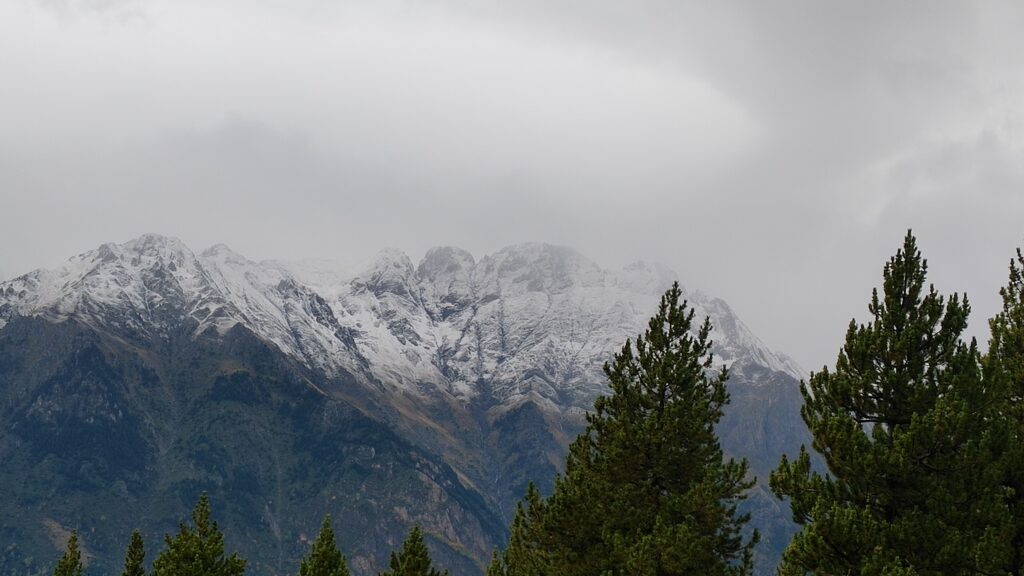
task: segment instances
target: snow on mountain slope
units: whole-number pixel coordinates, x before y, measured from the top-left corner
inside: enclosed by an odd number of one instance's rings
[[[285,352],[315,369],[332,374],[340,371],[359,372],[365,362],[354,347],[350,332],[338,322],[332,309],[321,296],[296,280],[282,268],[252,262],[232,251],[222,243],[203,251],[201,260],[212,287],[229,306],[229,311],[217,326],[220,330],[241,322],[259,335],[272,342]],[[201,321],[198,331],[204,329]]]
[[[351,328],[358,347],[378,380],[417,393],[443,392],[465,402],[492,401],[506,409],[528,399],[551,408],[589,409],[596,394],[603,390],[602,366],[625,341],[643,331],[662,294],[677,277],[667,268],[638,262],[617,271],[608,271],[568,248],[539,244],[512,246],[476,261],[470,253],[454,247],[431,248],[416,267],[406,255],[393,249],[381,252],[373,264],[338,287],[336,278],[307,267],[291,270],[319,293],[334,295],[328,299],[341,323]],[[799,378],[803,372],[792,360],[767,348],[736,316],[724,301],[696,292],[686,294],[699,319],[709,314],[716,328],[713,334],[718,362],[739,367],[756,365]],[[325,277],[332,279],[331,285],[317,284]]]
[[[369,347],[388,350],[401,349],[401,357],[391,356],[385,363],[391,372],[380,376],[385,382],[406,379],[408,388],[430,382],[469,402],[483,394],[509,407],[529,398],[543,405],[588,409],[605,382],[601,367],[626,339],[640,333],[675,276],[665,268],[638,263],[619,271],[604,270],[578,253],[566,248],[537,244],[508,247],[475,263],[469,253],[453,248],[433,248],[414,272],[406,256],[392,252],[382,254],[376,265],[353,280],[347,293],[342,294],[336,304],[343,310],[361,309],[368,302],[378,318],[387,319],[376,331],[363,331],[356,341]],[[768,349],[748,330],[723,301],[697,293],[687,295],[699,318],[709,314],[715,327],[715,352],[721,364],[755,364],[799,377],[801,371],[791,360]]]
[[[57,322],[72,317],[95,327],[109,330],[122,337],[144,339],[161,338],[188,320],[195,335],[213,331],[221,334],[240,322],[290,355],[315,368],[335,372],[341,369],[356,369],[359,360],[346,333],[322,298],[278,269],[253,263],[220,244],[197,256],[179,240],[151,234],[122,244],[107,244],[72,258],[58,270],[39,270],[0,284],[0,328],[14,315],[38,315]]]
[[[427,398],[439,395],[466,403],[481,402],[502,411],[528,399],[557,411],[588,409],[604,384],[601,367],[625,340],[641,332],[675,274],[661,267],[637,263],[616,271],[605,270],[571,249],[541,244],[514,245],[478,260],[464,250],[447,247],[431,249],[417,266],[398,250],[383,251],[369,268],[349,277],[309,263],[252,262],[220,244],[196,255],[177,239],[147,235],[120,245],[109,244],[75,257],[59,270],[40,270],[0,284],[0,328],[15,315],[38,315],[57,321],[73,316],[94,326],[132,337],[159,338],[186,321],[196,335],[220,333],[240,323],[300,362],[328,377],[349,376],[368,386],[384,386]],[[770,350],[754,336],[723,301],[695,292],[685,294],[700,318],[709,314],[714,325],[715,352],[719,361],[731,365],[757,365],[799,378],[803,372],[788,358]]]
[[[57,321],[73,314],[87,321],[93,320],[131,332],[158,331],[165,326],[165,317],[176,308],[188,308],[192,313],[214,312],[224,303],[211,301],[212,296],[205,281],[203,268],[194,255],[179,240],[147,235],[121,245],[105,244],[94,250],[71,258],[65,266],[56,270],[39,270],[0,284],[0,322],[15,314],[42,315]]]

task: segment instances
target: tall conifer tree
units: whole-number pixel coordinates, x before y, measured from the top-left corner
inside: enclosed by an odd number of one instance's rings
[[[852,320],[833,372],[825,368],[801,386],[805,404],[801,413],[813,436],[813,448],[825,458],[828,474],[812,470],[809,454],[803,447],[795,462],[784,458],[770,480],[775,494],[790,499],[794,521],[803,526],[785,551],[781,574],[980,574],[996,543],[990,528],[1003,522],[999,492],[993,480],[992,398],[983,381],[978,348],[961,340],[970,310],[966,299],[955,294],[947,299],[925,284],[927,265],[909,232],[900,251],[883,267],[883,292],[874,291],[869,306],[871,322],[859,325]]]
[[[495,549],[492,554],[492,558],[484,576],[505,576],[506,570],[502,558],[497,549]]]
[[[132,531],[130,542],[126,552],[124,567],[121,576],[145,576],[144,560],[145,556],[144,545],[141,535],[138,530]]]
[[[326,514],[309,556],[303,559],[300,566],[299,576],[349,576],[349,572],[345,558],[336,545],[334,532],[331,526],[330,516]]]
[[[986,379],[996,383],[1001,394],[1000,413],[1007,432],[1005,446],[1002,456],[1002,483],[1005,488],[1008,521],[1002,540],[1005,544],[1003,570],[1014,576],[1024,575],[1024,254],[1018,249],[1016,259],[1011,261],[1008,284],[1000,290],[1003,304],[1002,310],[990,321],[991,337],[985,364],[986,370]]]
[[[554,494],[543,502],[532,489],[518,511],[504,559],[506,575],[592,576],[597,575],[628,576],[721,575],[748,574],[751,569],[751,554],[758,535],[744,540],[740,532],[750,516],[737,513],[737,505],[754,481],[747,478],[747,461],[725,460],[714,429],[728,400],[725,369],[713,373],[709,320],[695,327],[693,310],[683,300],[677,283],[664,295],[645,333],[626,343],[605,370],[612,393],[597,400],[586,430],[570,447],[564,475],[557,478]]]
[[[180,523],[178,533],[173,537],[168,534],[165,538],[165,548],[155,559],[153,567],[153,576],[241,576],[245,570],[245,561],[233,553],[229,556],[225,556],[224,538],[216,522],[211,520],[210,502],[208,496],[204,492],[199,499],[192,513],[193,526],[188,526],[184,521]]]
[[[487,576],[531,576],[551,573],[550,559],[545,542],[552,540],[545,534],[543,515],[545,508],[545,503],[535,485],[531,482],[528,486],[524,500],[518,504],[511,528],[509,543],[503,554],[494,556]]]
[[[448,570],[442,572],[433,567],[429,552],[423,540],[422,533],[419,526],[414,526],[404,543],[400,552],[392,552],[389,565],[390,571],[381,573],[380,576],[448,576]]]
[[[59,561],[54,571],[54,576],[82,576],[84,568],[78,543],[78,537],[77,532],[72,532],[67,543],[66,550]]]

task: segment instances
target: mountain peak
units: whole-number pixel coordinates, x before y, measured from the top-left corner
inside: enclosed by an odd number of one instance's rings
[[[250,262],[247,258],[231,249],[230,247],[222,243],[218,243],[204,250],[200,255],[204,259],[221,262],[245,263]]]
[[[542,259],[549,258],[568,261],[577,260],[589,261],[586,257],[576,250],[570,247],[557,244],[538,242],[525,242],[506,246],[499,250],[496,255],[516,256],[528,259]]]
[[[157,253],[184,252],[191,253],[191,250],[187,247],[183,241],[176,237],[163,235],[154,233],[147,233],[128,241],[121,245],[125,249],[133,252],[144,253]]]
[[[178,238],[151,233],[142,235],[121,244],[109,243],[103,244],[97,249],[78,256],[78,260],[86,262],[95,262],[98,266],[90,271],[90,275],[98,274],[112,266],[121,267],[125,270],[138,270],[145,269],[152,270],[165,269],[176,276],[182,267],[195,269],[196,257],[189,247]]]
[[[444,319],[468,306],[472,298],[472,278],[476,263],[475,258],[468,251],[453,247],[434,247],[428,251],[418,266],[416,274],[419,280],[424,304],[433,318]]]
[[[605,272],[595,263],[573,249],[557,245],[538,243],[526,243],[506,247],[496,253],[481,260],[480,265],[483,270],[483,276],[498,284],[486,288],[490,290],[516,293],[525,292],[561,293],[575,286],[599,286],[605,283]]]
[[[354,287],[367,290],[380,297],[387,293],[402,297],[414,298],[416,293],[414,289],[415,281],[413,264],[406,253],[397,249],[389,248],[379,251],[369,268],[360,273],[351,281]]]
[[[417,268],[417,271],[428,274],[444,270],[451,271],[457,268],[472,268],[476,263],[475,259],[471,253],[459,247],[447,246],[436,246],[428,250]]]
[[[9,282],[0,299],[0,306],[20,315],[39,315],[59,319],[76,316],[98,324],[114,327],[132,334],[150,334],[158,332],[192,304],[204,286],[204,274],[201,265],[189,248],[180,239],[156,234],[146,234],[121,244],[106,243],[96,249],[71,258],[64,266],[55,270],[37,270]]]
[[[405,270],[413,270],[413,265],[411,259],[403,250],[395,248],[385,248],[377,252],[371,267],[372,269],[393,268],[399,268]]]

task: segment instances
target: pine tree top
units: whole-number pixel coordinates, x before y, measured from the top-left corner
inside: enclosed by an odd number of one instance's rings
[[[133,530],[131,537],[126,553],[124,567],[122,572],[122,576],[145,576],[144,560],[145,558],[144,544],[141,535],[138,530]]]
[[[345,558],[336,545],[334,533],[331,524],[329,513],[324,518],[319,532],[314,542],[309,556],[303,559],[300,566],[299,576],[349,576],[349,572]]]
[[[217,525],[211,518],[210,502],[207,494],[202,493],[192,513],[192,527],[181,521],[178,532],[175,536],[165,535],[165,548],[155,559],[153,567],[153,576],[241,576],[245,569],[245,561],[233,553],[226,557],[224,538]]]
[[[991,391],[984,382],[977,345],[962,340],[970,310],[966,295],[941,296],[927,281],[928,262],[922,257],[913,234],[908,232],[899,251],[884,265],[881,291],[873,289],[868,307],[870,320],[859,324],[852,319],[834,368],[811,374],[810,381],[801,383],[804,404],[801,413],[813,437],[813,447],[824,459],[829,474],[814,471],[808,449],[804,448],[793,462],[785,456],[769,482],[776,495],[789,498],[794,520],[804,526],[786,549],[782,573],[897,573],[913,567],[927,573],[972,573],[971,562],[985,554],[965,543],[983,540],[977,524],[984,514],[999,514],[994,491],[983,481],[991,456],[986,422],[991,422]]]
[[[54,576],[82,576],[84,569],[78,542],[78,535],[76,530],[70,536],[66,546],[66,550],[54,570]]]
[[[448,576],[447,570],[442,572],[433,567],[428,548],[426,547],[420,527],[416,524],[404,542],[400,552],[392,552],[389,563],[390,571],[381,573],[381,576]]]

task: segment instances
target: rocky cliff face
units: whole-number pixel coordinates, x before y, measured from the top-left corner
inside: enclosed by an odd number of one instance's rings
[[[416,266],[400,251],[384,251],[369,268],[344,279],[304,265],[252,262],[220,244],[197,255],[179,241],[150,234],[121,245],[109,244],[73,258],[60,270],[40,271],[0,284],[0,417],[0,449],[25,460],[5,472],[14,484],[36,457],[63,465],[39,486],[71,485],[98,465],[111,476],[81,492],[82,503],[63,510],[38,494],[9,502],[13,514],[33,506],[50,515],[25,533],[41,534],[44,520],[65,524],[92,521],[84,496],[106,481],[143,499],[171,486],[174,497],[160,500],[167,514],[183,514],[199,487],[222,493],[244,533],[258,562],[271,573],[293,569],[303,537],[330,508],[363,529],[341,534],[365,574],[380,566],[383,552],[410,522],[421,522],[458,574],[469,574],[503,538],[503,524],[529,479],[549,487],[569,441],[581,430],[584,414],[605,388],[601,367],[628,338],[642,331],[674,273],[642,262],[611,272],[566,248],[537,244],[510,247],[477,260],[463,249],[432,248]],[[698,315],[712,318],[717,361],[731,367],[733,404],[719,430],[727,452],[749,458],[762,479],[784,449],[794,450],[805,437],[799,419],[798,366],[760,343],[723,301],[695,292],[685,294]],[[752,502],[760,523],[781,541],[787,529],[783,511],[762,492]],[[59,439],[28,441],[29,429],[92,438],[97,450],[57,450]],[[42,333],[61,341],[92,341],[84,362],[80,345],[47,350]],[[262,442],[241,443],[249,425],[267,430]],[[132,518],[128,498],[110,504],[118,511],[107,518]],[[277,464],[264,466],[267,446],[273,446]],[[230,483],[234,468],[245,469],[244,481]],[[227,468],[214,475],[202,467],[220,462]],[[42,535],[24,546],[38,554]],[[65,371],[43,373],[42,360]],[[127,443],[116,448],[105,443],[110,436]],[[365,476],[344,476],[351,465]],[[765,549],[765,567],[777,551]],[[200,427],[190,416],[207,415]],[[81,424],[91,432],[68,432]],[[269,376],[261,360],[274,364]]]

